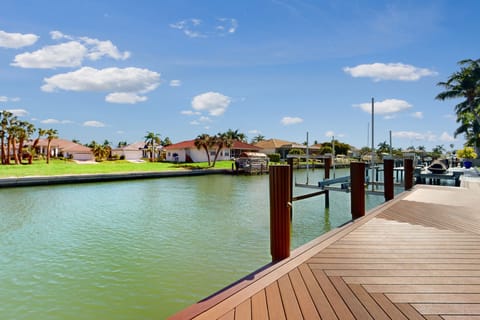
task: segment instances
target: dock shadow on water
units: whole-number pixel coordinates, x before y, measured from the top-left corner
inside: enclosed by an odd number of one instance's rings
[[[47,319],[162,319],[230,284],[270,262],[268,176],[244,176],[212,175],[208,176],[168,178],[150,180],[4,189],[0,195],[2,206],[0,213],[0,281],[2,285],[0,292],[0,319]],[[322,196],[295,202],[292,235],[292,247],[297,247],[350,220],[349,194],[337,192],[330,195],[330,210],[325,210]],[[316,169],[309,177],[311,184],[322,178],[322,170]],[[298,170],[295,174],[299,180],[305,170]]]

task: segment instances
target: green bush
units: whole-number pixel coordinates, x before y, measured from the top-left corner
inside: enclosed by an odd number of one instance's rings
[[[278,153],[274,153],[272,154],[268,154],[269,161],[272,162],[280,162],[280,154]]]

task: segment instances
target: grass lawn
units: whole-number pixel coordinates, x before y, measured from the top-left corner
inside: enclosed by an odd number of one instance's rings
[[[208,168],[208,163],[178,164],[162,162],[150,163],[152,162],[132,163],[124,160],[112,161],[106,161],[97,163],[85,164],[79,164],[75,162],[55,159],[51,159],[50,164],[46,164],[44,159],[36,161],[31,165],[0,165],[0,178],[15,177],[38,176],[47,176],[60,175],[108,173],[137,172],[147,172],[170,171],[198,169],[204,169]],[[215,169],[231,169],[232,161],[218,161],[215,166]]]

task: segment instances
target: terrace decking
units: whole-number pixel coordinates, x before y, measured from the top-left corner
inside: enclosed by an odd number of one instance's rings
[[[480,319],[480,209],[478,181],[467,188],[419,186],[371,212],[366,216],[327,234],[292,252],[291,257],[268,267],[243,279],[236,284],[175,315],[171,319],[378,319],[443,319],[447,320]]]

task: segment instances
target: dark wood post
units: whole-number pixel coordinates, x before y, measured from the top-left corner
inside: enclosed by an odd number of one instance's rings
[[[394,198],[394,176],[393,172],[394,164],[394,160],[392,159],[384,159],[384,193],[385,201],[388,201]]]
[[[331,158],[330,157],[324,159],[324,179],[329,179],[330,177]],[[325,193],[325,208],[329,208],[329,191],[328,189]]]
[[[406,190],[410,190],[413,186],[413,176],[414,171],[413,164],[413,159],[404,159],[404,175],[405,173],[404,182],[404,189]]]
[[[290,172],[292,168],[288,165],[276,165],[274,166],[270,166],[269,171],[270,203],[270,242],[272,261],[278,261],[289,257],[290,253],[290,239],[291,221],[290,217],[291,201],[291,177]]]
[[[365,215],[365,162],[352,162],[350,165],[351,192],[351,209],[352,219],[356,219]]]

